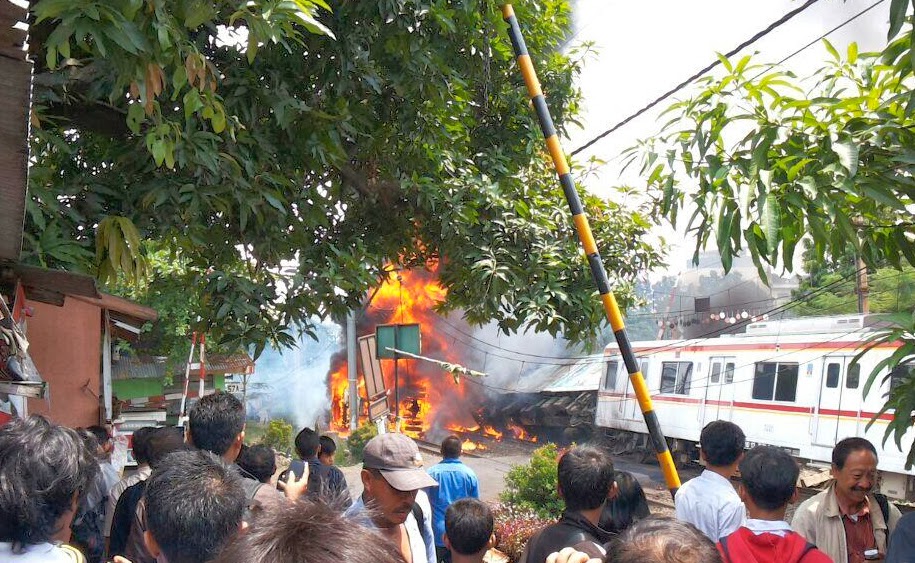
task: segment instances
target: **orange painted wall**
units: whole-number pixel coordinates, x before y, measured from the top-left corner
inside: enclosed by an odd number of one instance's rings
[[[46,399],[29,399],[28,410],[29,414],[43,414],[56,423],[72,427],[87,426],[99,423],[100,398],[101,330],[101,309],[96,306],[67,298],[63,307],[29,301],[28,305],[33,308],[34,314],[27,322],[27,336],[30,354],[44,380],[48,383],[50,402]]]

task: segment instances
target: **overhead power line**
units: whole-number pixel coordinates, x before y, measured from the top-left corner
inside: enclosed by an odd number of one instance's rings
[[[650,110],[674,94],[706,74],[717,66],[721,64],[721,59],[717,59],[705,67],[624,119],[572,151],[571,156],[576,155]],[[804,4],[790,11],[774,22],[723,55],[726,58],[730,58],[798,15],[820,0],[807,0]],[[886,0],[879,0],[877,4],[881,3]],[[839,26],[847,25],[848,21]]]

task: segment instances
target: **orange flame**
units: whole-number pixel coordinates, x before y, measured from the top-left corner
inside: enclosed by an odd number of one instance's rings
[[[508,429],[512,432],[514,439],[531,442],[537,443],[537,437],[532,435],[526,431],[520,426],[510,422],[508,425]]]
[[[475,425],[471,411],[478,407],[482,397],[479,388],[465,384],[463,379],[456,384],[451,376],[436,365],[418,360],[405,358],[399,360],[397,366],[399,389],[399,413],[402,420],[402,432],[413,437],[421,437],[433,428],[467,428]],[[420,323],[423,355],[447,362],[457,362],[461,357],[461,350],[454,347],[454,341],[438,328],[439,319],[433,309],[444,300],[447,292],[437,284],[433,271],[411,270],[391,273],[375,294],[358,331],[359,335],[373,334],[377,325]],[[344,434],[348,432],[349,412],[347,371],[345,362],[340,356],[332,366],[330,375],[332,428]],[[395,365],[393,360],[381,360],[392,415],[394,410],[394,377]],[[367,416],[367,401],[364,380],[360,373],[359,382],[359,393],[362,405],[359,415],[361,424]]]

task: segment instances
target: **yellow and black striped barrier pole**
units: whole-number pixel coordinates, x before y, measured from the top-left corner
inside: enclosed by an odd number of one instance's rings
[[[611,290],[604,266],[557,134],[516,17],[510,3],[502,6],[503,18],[509,26],[509,36],[533,106],[572,215],[575,228],[587,256],[592,275],[598,287],[608,320],[612,328],[639,404],[669,490],[673,496],[680,486],[680,480],[664,435],[662,431],[645,381],[627,335],[619,307]]]

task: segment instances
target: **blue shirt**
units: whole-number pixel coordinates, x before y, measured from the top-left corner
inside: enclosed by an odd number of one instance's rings
[[[433,526],[435,545],[439,547],[444,547],[443,537],[445,530],[445,513],[448,507],[457,500],[470,497],[479,498],[479,487],[477,477],[473,471],[457,458],[446,458],[428,470],[429,475],[438,482],[439,486],[425,489],[431,503],[433,512],[432,522]]]

